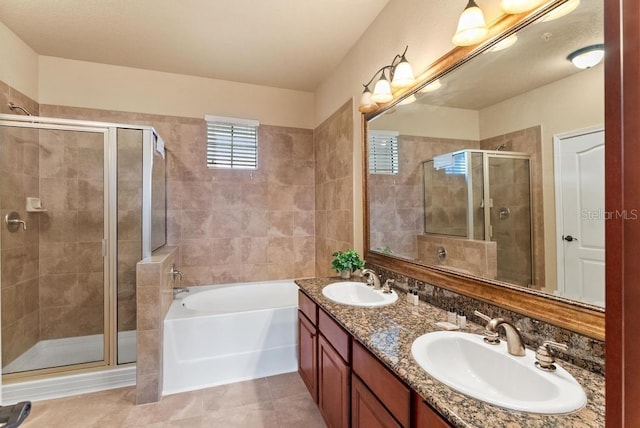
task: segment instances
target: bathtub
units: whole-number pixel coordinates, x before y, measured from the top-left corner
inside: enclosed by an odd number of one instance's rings
[[[290,372],[297,371],[297,285],[291,280],[258,282],[191,287],[189,293],[182,293],[172,304],[164,321],[163,354],[163,395],[171,394]]]

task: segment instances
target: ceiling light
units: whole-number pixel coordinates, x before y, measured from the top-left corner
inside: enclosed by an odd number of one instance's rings
[[[469,1],[465,9],[460,16],[457,29],[452,41],[456,46],[468,46],[476,44],[482,41],[488,35],[488,28],[485,21],[483,13],[474,0],[469,0]]]
[[[551,21],[562,17],[570,13],[577,8],[580,3],[580,0],[569,0],[552,10],[547,13],[542,19],[543,22]]]
[[[411,66],[406,58],[407,46],[402,54],[399,54],[394,57],[391,63],[380,68],[367,83],[363,85],[364,89],[360,102],[359,111],[363,113],[368,113],[373,111],[378,108],[378,104],[387,103],[394,99],[393,90],[412,86],[415,82],[414,74]],[[374,87],[373,93],[369,90],[369,86],[378,75],[380,76]],[[390,83],[386,73],[387,68],[389,71],[389,76],[391,81]]]
[[[410,86],[415,82],[414,74],[411,66],[403,54],[399,63],[395,67],[393,71],[393,78],[391,84],[394,88],[402,88]]]
[[[430,83],[421,89],[420,92],[423,93],[432,92],[437,90],[441,88],[443,86],[442,85],[439,79],[436,79],[436,80]]]
[[[514,34],[500,41],[494,45],[489,49],[489,52],[497,52],[508,48],[512,46],[516,43],[518,39],[516,34]]]
[[[530,10],[534,8],[544,2],[539,0],[501,0],[501,8],[505,13],[510,14],[517,14],[525,12]]]
[[[567,59],[573,63],[577,68],[584,69],[590,68],[600,63],[604,56],[604,44],[596,44],[579,49],[575,51],[568,55]]]
[[[393,97],[390,84],[385,75],[384,70],[382,70],[381,75],[378,81],[376,82],[372,96],[372,100],[377,103],[386,103],[392,100]]]
[[[373,111],[378,108],[377,104],[372,98],[372,94],[368,86],[365,86],[363,93],[361,97],[359,110],[363,113],[368,113]]]

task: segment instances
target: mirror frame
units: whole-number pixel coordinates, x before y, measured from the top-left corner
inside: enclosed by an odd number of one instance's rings
[[[413,261],[370,251],[370,235],[368,190],[368,122],[386,112],[404,99],[432,81],[445,75],[486,51],[499,41],[522,29],[548,12],[566,2],[568,0],[552,0],[532,11],[514,15],[503,15],[490,25],[490,32],[487,40],[479,45],[467,47],[457,47],[453,49],[425,69],[416,80],[415,84],[396,95],[393,101],[370,113],[362,114],[362,125],[363,183],[364,250],[366,262],[460,294],[475,299],[492,304],[515,312],[601,341],[605,340],[605,309],[600,307],[517,286],[503,282],[455,272],[436,266],[421,265]]]

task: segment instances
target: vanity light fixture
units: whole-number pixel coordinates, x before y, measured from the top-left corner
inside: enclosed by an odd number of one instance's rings
[[[579,49],[575,51],[568,55],[567,59],[572,62],[575,67],[582,69],[587,69],[592,67],[600,63],[604,56],[604,44],[596,44]]]
[[[580,3],[580,0],[569,0],[547,13],[542,19],[543,22],[551,21],[562,17],[570,13],[578,7]]]
[[[468,46],[476,44],[482,41],[487,35],[489,31],[482,11],[476,3],[475,0],[470,0],[460,16],[457,29],[452,41],[457,46]]]
[[[399,89],[408,87],[414,84],[415,80],[414,74],[411,66],[406,58],[407,46],[402,54],[397,54],[389,65],[381,67],[366,84],[363,84],[364,88],[359,107],[359,111],[363,113],[368,113],[378,108],[378,105],[390,102],[394,98],[393,91]],[[373,92],[368,88],[377,76],[379,76],[378,80],[375,84]],[[389,70],[389,77],[391,81],[387,78],[387,70]]]
[[[501,0],[501,8],[505,13],[510,14],[517,14],[525,12],[530,10],[543,3],[543,1],[537,0]]]

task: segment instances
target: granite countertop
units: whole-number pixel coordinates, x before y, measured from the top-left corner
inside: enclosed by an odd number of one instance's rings
[[[407,302],[404,293],[400,292],[398,302],[388,306],[375,308],[367,308],[343,305],[331,301],[323,296],[321,290],[327,284],[342,280],[337,278],[319,278],[296,280],[300,288],[360,342],[364,345],[455,427],[605,427],[604,377],[572,365],[564,361],[557,362],[576,378],[586,392],[588,402],[586,407],[579,411],[568,415],[543,415],[506,410],[461,394],[429,376],[415,361],[411,354],[411,345],[416,338],[428,332],[440,330],[434,322],[446,321],[446,311],[421,301],[417,306]],[[468,321],[466,331],[482,334],[484,328]]]

